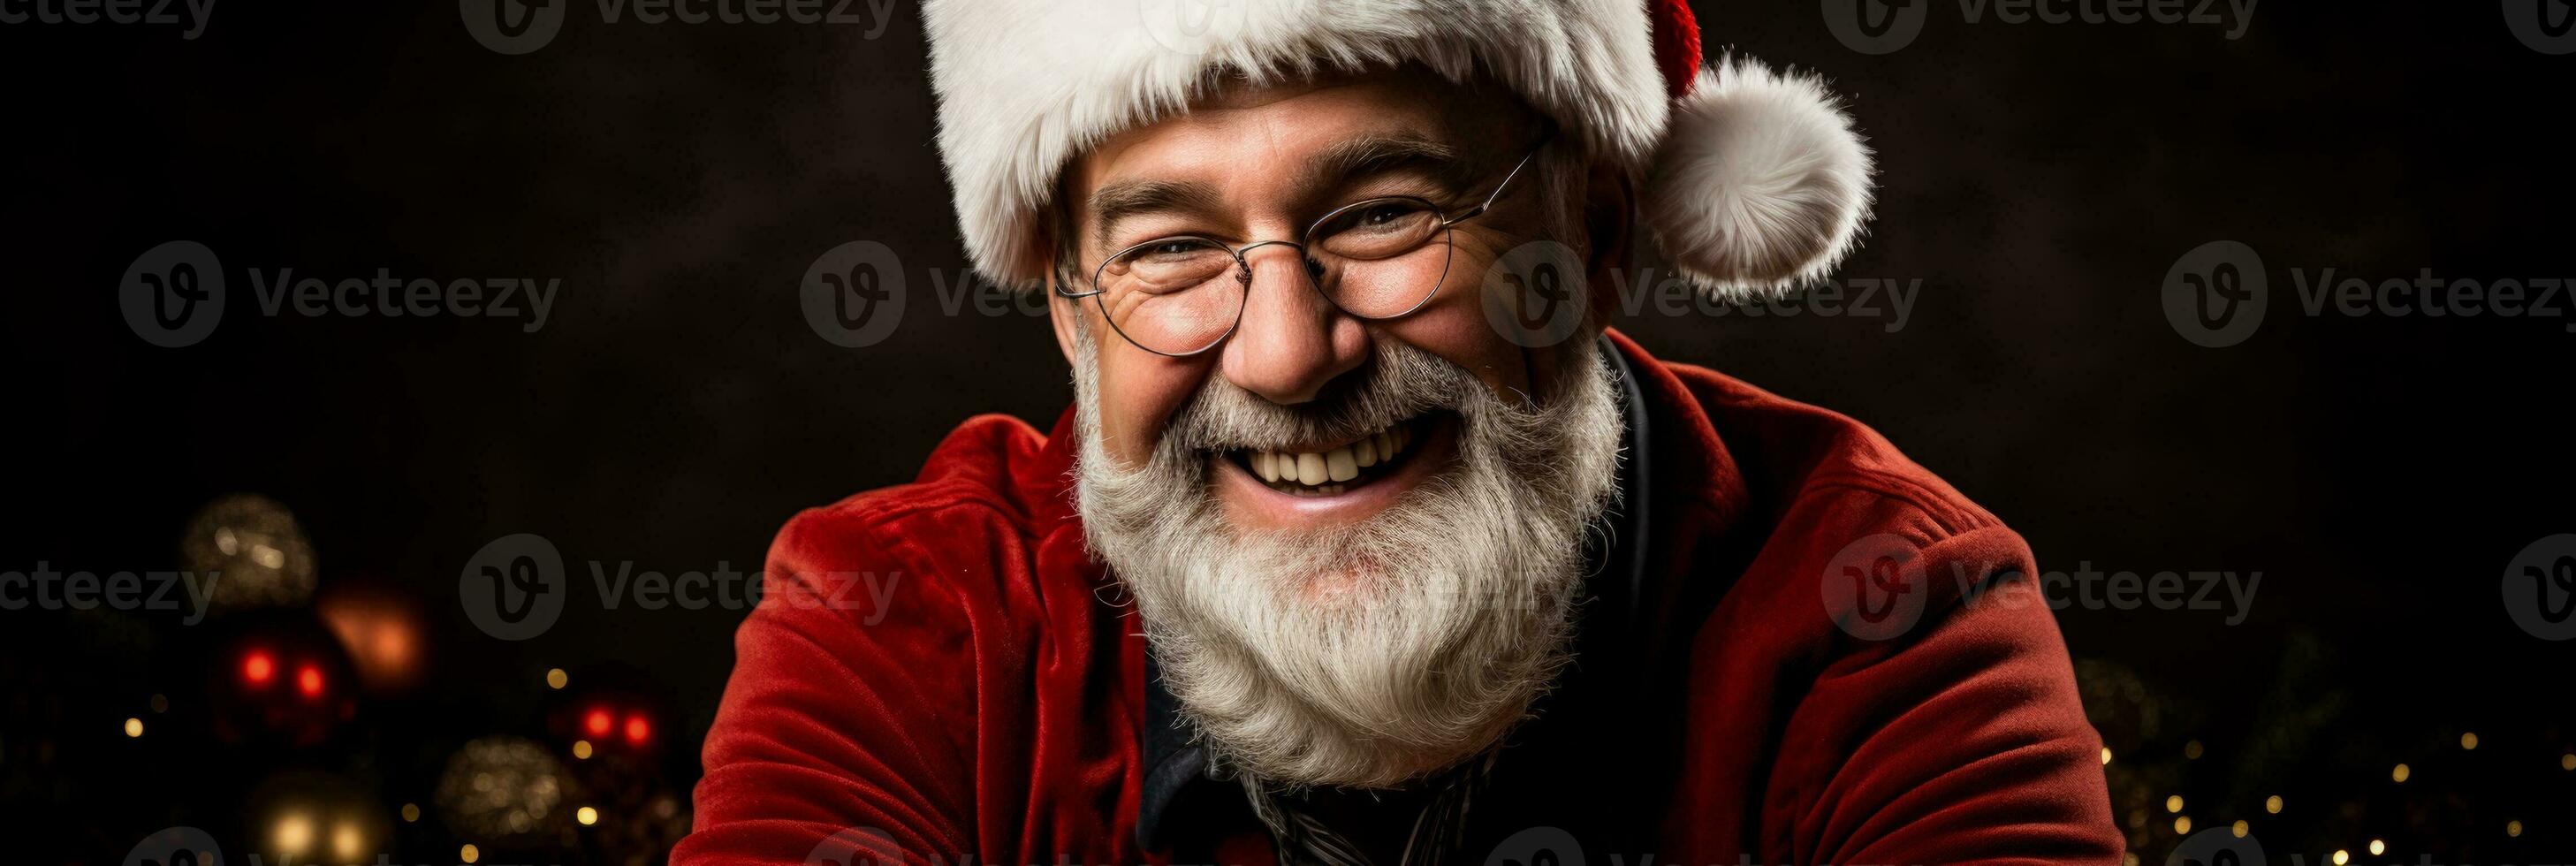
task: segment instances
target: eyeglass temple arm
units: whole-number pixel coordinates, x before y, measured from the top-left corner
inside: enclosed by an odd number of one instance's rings
[[[1498,184],[1484,201],[1455,216],[1447,218],[1443,223],[1451,225],[1473,218],[1487,211],[1507,191],[1514,180],[1529,166],[1552,139],[1555,132],[1552,123],[1537,145],[1532,148]]]
[[[1053,285],[1053,292],[1056,296],[1068,299],[1078,300],[1102,294],[1106,291],[1096,288],[1085,290],[1074,290],[1069,287],[1069,281],[1062,279],[1050,278],[1049,282]]]

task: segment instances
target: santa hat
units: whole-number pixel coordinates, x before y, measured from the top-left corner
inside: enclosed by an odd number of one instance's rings
[[[1726,59],[1702,69],[1697,23],[1685,0],[927,0],[925,7],[940,121],[939,139],[968,253],[983,274],[1012,285],[1044,277],[1039,220],[1067,161],[1107,136],[1183,111],[1220,69],[1267,82],[1313,71],[1417,63],[1458,82],[1480,72],[1508,87],[1570,134],[1641,178],[1642,221],[1678,268],[1713,291],[1734,295],[1785,290],[1822,277],[1853,247],[1870,205],[1870,155],[1834,96],[1813,76],[1778,73],[1748,59]]]

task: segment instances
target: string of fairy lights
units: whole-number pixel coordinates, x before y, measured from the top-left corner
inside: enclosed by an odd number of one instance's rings
[[[2231,839],[2251,841],[2277,863],[2286,852],[2319,852],[2297,860],[2343,866],[2375,857],[2390,862],[2483,862],[2462,857],[2465,852],[2497,850],[2492,843],[2514,843],[2544,829],[2537,816],[2564,813],[2576,796],[2576,752],[2555,728],[2516,743],[2511,755],[2473,765],[2486,741],[2475,731],[2461,731],[2375,773],[2340,754],[2317,755],[2291,745],[2312,742],[2311,729],[2325,727],[2316,713],[2276,713],[2269,717],[2296,731],[2248,739],[2249,747],[2263,751],[2216,761],[2219,773],[2236,776],[2235,793],[2214,804],[2194,802],[2179,790],[2202,778],[2190,768],[2211,764],[2211,749],[2198,737],[2172,747],[2169,735],[2180,712],[2132,671],[2109,661],[2081,660],[2077,667],[2089,715],[2106,741],[2131,743],[2126,752],[2108,744],[2099,751],[2112,791],[2115,814],[2129,835],[2125,866],[2147,863],[2263,862],[2249,858],[2217,860],[2202,855]],[[2350,784],[2309,785],[2316,793],[2303,804],[2261,779],[2270,774],[2324,773]],[[2544,781],[2479,794],[2466,788],[2473,776]],[[2451,768],[2439,790],[2421,790],[2429,781],[2418,765],[2438,761]],[[2195,812],[2220,814],[2223,825],[2195,820]],[[2297,704],[2299,699],[2276,696],[2276,703]],[[2195,830],[2219,839],[2196,840]],[[2330,698],[2305,702],[2330,707]],[[2158,760],[2137,760],[2149,752]]]

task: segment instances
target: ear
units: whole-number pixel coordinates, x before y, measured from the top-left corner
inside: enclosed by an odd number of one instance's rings
[[[1047,280],[1034,290],[1044,292],[1049,296],[1049,315],[1053,331],[1060,350],[1069,368],[1076,363],[1076,345],[1077,335],[1074,329],[1087,326],[1083,319],[1079,300],[1066,298],[1055,290],[1056,270],[1050,261]]]
[[[1581,215],[1587,238],[1586,272],[1593,323],[1598,327],[1609,327],[1619,308],[1620,280],[1632,258],[1632,237],[1637,194],[1630,174],[1607,160],[1593,160],[1587,173]]]
[[[1051,325],[1061,353],[1070,367],[1076,363],[1076,328],[1085,327],[1079,301],[1067,298],[1057,290],[1062,273],[1054,252],[1064,247],[1053,237],[1063,222],[1059,220],[1042,230],[1041,249],[1048,250],[1043,259],[1043,275],[1030,290],[1044,293],[1047,297]],[[1060,202],[1065,191],[1060,188],[1057,193]]]

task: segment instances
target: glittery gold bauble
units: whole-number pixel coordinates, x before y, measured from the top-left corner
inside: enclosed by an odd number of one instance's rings
[[[191,522],[181,546],[186,568],[200,575],[215,575],[211,606],[220,612],[259,607],[303,605],[311,600],[316,584],[315,554],[302,529],[290,511],[276,501],[254,494],[238,494],[217,499],[200,510]]]
[[[496,840],[534,837],[557,829],[572,817],[567,802],[569,784],[562,765],[538,743],[520,737],[496,736],[471,741],[449,759],[436,789],[436,801],[442,818],[452,830],[467,838]]]

